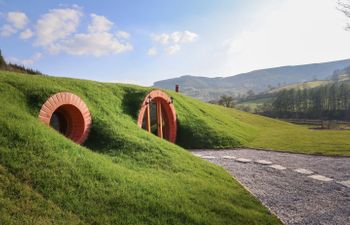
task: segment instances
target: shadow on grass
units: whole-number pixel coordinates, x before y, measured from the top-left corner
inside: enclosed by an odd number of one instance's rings
[[[129,115],[133,117],[131,118],[137,119],[139,111],[140,111],[141,105],[144,99],[148,92],[147,90],[141,91],[137,91],[130,89],[126,89],[125,92],[124,96],[122,100],[122,109],[124,113]]]
[[[84,146],[96,152],[104,153],[108,153],[112,151],[115,152],[117,148],[118,149],[122,149],[124,146],[124,142],[126,142],[119,139],[115,138],[113,134],[113,130],[111,129],[109,124],[105,121],[95,119],[92,125],[89,135],[88,139],[85,141]]]

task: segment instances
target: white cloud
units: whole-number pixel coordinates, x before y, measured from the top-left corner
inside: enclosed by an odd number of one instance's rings
[[[0,30],[0,35],[3,37],[8,37],[17,32],[17,30],[10,25],[8,24],[6,24],[2,26]]]
[[[10,58],[10,62],[20,64],[26,66],[32,65],[37,61],[41,59],[43,55],[41,54],[43,53],[38,52],[36,53],[29,58],[27,59],[20,59],[13,57]]]
[[[148,55],[150,56],[154,56],[158,54],[157,48],[153,47],[151,48],[149,48],[147,52]]]
[[[88,31],[91,33],[96,33],[107,32],[112,28],[113,24],[112,22],[105,17],[104,16],[100,16],[95,14],[92,14],[90,15],[92,19],[91,23],[88,27]]]
[[[153,40],[156,42],[158,42],[164,45],[168,44],[169,43],[170,35],[166,33],[162,33],[164,34],[154,35],[153,36]]]
[[[7,23],[8,24],[4,24],[0,29],[0,35],[4,37],[8,37],[18,32],[18,30],[24,29],[27,24],[28,24],[29,20],[25,13],[21,12],[8,12],[5,16]]]
[[[7,22],[15,28],[17,29],[21,29],[25,28],[25,27],[29,21],[29,20],[25,13],[16,11],[18,12],[8,12],[6,18]]]
[[[61,52],[73,55],[92,55],[97,57],[110,54],[116,54],[132,50],[133,46],[125,39],[129,38],[130,34],[124,31],[113,32],[112,30],[114,23],[107,19],[106,17],[94,14],[95,13],[90,14],[91,21],[87,28],[88,32],[84,33],[78,33],[77,30],[82,14],[78,7],[74,8],[58,9],[49,10],[49,13],[42,15],[37,24],[37,45],[42,46],[51,53],[59,53]]]
[[[185,30],[187,31],[177,31],[170,33],[165,33],[152,35],[152,39],[157,43],[158,43],[163,46],[163,48],[166,54],[171,55],[172,55],[180,51],[182,43],[183,44],[192,43],[196,41],[198,39],[198,35],[196,33],[192,32]]]
[[[178,31],[174,31],[176,32],[168,33],[164,33],[156,35],[153,35],[153,39],[154,41],[164,45],[171,44],[180,44],[189,43],[193,42],[197,40],[198,36],[197,34],[189,31],[184,31],[182,32]]]
[[[33,35],[33,34],[32,30],[28,28],[28,29],[25,30],[20,33],[20,38],[23,39],[28,39],[32,37]]]
[[[88,32],[84,33],[77,33],[82,15],[80,7],[75,6],[70,8],[66,8],[52,9],[48,12],[40,16],[36,24],[34,32],[29,28],[22,30],[19,36],[22,39],[28,39],[35,35],[36,37],[34,44],[41,47],[51,53],[59,53],[61,52],[73,55],[92,55],[97,57],[109,54],[117,54],[123,52],[133,50],[132,44],[128,42],[130,35],[128,32],[120,30],[111,30],[115,24],[102,15],[90,14],[91,20],[87,28]],[[9,12],[6,17],[8,24],[3,25],[0,29],[0,36],[9,36],[25,28],[29,20],[25,14],[20,12]],[[26,65],[30,65],[41,58],[41,55],[37,54],[28,59],[21,59],[12,58],[12,61]]]
[[[124,31],[117,31],[116,36],[123,39],[129,39],[130,38],[130,34],[128,32]]]
[[[57,41],[65,38],[76,31],[79,24],[82,14],[80,10],[75,8],[66,8],[64,9],[52,9],[47,13],[41,16],[39,20],[37,21],[36,30],[37,39],[36,44],[40,46],[45,46],[53,50],[57,47],[54,43]]]
[[[132,50],[133,46],[132,47],[131,43],[126,42],[120,38],[121,31],[117,32],[114,34],[110,31],[113,27],[113,23],[103,16],[100,16],[95,14],[91,14],[91,22],[88,26],[88,33],[79,33],[75,34],[71,37],[60,41],[55,45],[55,51],[60,52],[64,52],[73,55],[92,55],[97,57],[109,54],[116,54]],[[130,34],[123,32],[124,37]]]
[[[191,43],[197,40],[198,36],[197,34],[189,31],[185,31],[183,32],[173,32],[170,37],[171,37],[171,40],[175,43],[181,44],[184,43]]]
[[[129,51],[133,49],[132,45],[129,43],[121,43],[116,36],[110,33],[104,32],[102,33],[88,33],[84,34],[84,33],[74,35],[74,37],[67,40],[62,41],[60,44],[60,50],[69,54],[76,55],[92,55],[98,57],[103,55],[112,54],[123,53],[121,52]]]
[[[180,51],[181,48],[180,45],[176,44],[174,45],[172,45],[165,48],[165,50],[166,54],[171,55],[172,55]]]

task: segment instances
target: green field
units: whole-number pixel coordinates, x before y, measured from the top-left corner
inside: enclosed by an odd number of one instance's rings
[[[187,148],[220,148],[249,147],[331,155],[350,155],[350,131],[312,131],[303,127],[238,111],[204,103],[173,92],[167,92],[173,97],[179,124],[177,146],[161,139],[138,128],[136,122],[139,107],[145,95],[152,89],[129,85],[122,85],[64,78],[22,75],[9,72],[0,72],[0,155],[0,224],[249,224],[281,224],[278,220],[227,173],[221,168],[197,158],[179,146]],[[41,106],[49,96],[60,91],[70,91],[81,97],[89,108],[93,119],[93,126],[89,137],[83,146],[79,146],[40,122],[37,117]]]

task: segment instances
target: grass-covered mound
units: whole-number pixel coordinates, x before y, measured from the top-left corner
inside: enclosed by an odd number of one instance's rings
[[[281,224],[278,220],[227,173],[223,169],[195,157],[182,148],[154,136],[138,128],[136,124],[137,110],[143,98],[149,89],[125,85],[106,84],[89,81],[38,76],[29,76],[0,71],[0,224],[162,224]],[[252,141],[258,130],[252,126],[231,118],[230,114],[219,108],[211,106],[174,94],[176,107],[178,111],[180,127],[179,145],[205,147],[236,146]],[[83,146],[79,146],[45,125],[38,120],[38,111],[49,96],[60,91],[70,91],[80,96],[89,107],[93,120],[93,126],[88,140]],[[218,118],[216,113],[223,111],[223,117]],[[225,130],[239,130],[234,134]],[[214,114],[209,114],[212,109]]]
[[[279,224],[278,220],[272,215],[221,168],[194,157],[184,149],[160,139],[138,128],[136,122],[138,111],[143,98],[150,89],[129,85],[118,85],[71,79],[24,75],[0,71],[0,224]],[[275,120],[238,111],[204,103],[172,92],[167,92],[173,96],[179,124],[177,144],[187,148],[217,148],[250,147],[332,155],[350,155],[350,131],[317,131]],[[81,97],[89,108],[93,119],[93,126],[89,137],[84,146],[78,146],[38,120],[39,109],[50,95],[61,91],[72,92]]]

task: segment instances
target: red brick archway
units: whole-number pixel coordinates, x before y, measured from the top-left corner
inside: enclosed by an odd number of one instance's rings
[[[176,112],[173,104],[173,100],[168,95],[163,92],[159,90],[154,90],[149,93],[145,98],[141,106],[141,109],[139,113],[138,120],[138,126],[152,133],[152,125],[156,126],[156,131],[153,133],[160,137],[166,139],[171,142],[175,144],[177,128],[176,117]],[[151,115],[153,110],[154,112],[155,110],[156,120],[153,125],[151,124],[152,120]],[[154,110],[151,109],[152,105],[154,105]]]
[[[65,92],[60,92],[48,98],[48,99],[43,105],[40,111],[39,115],[39,119],[47,125],[52,127],[64,135],[68,138],[79,144],[81,144],[87,139],[90,128],[92,122],[90,113],[85,103],[77,96],[71,93]]]

